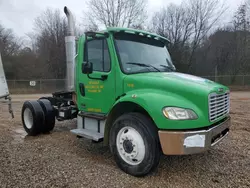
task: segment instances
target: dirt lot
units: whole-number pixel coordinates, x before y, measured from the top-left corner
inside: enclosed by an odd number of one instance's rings
[[[51,134],[34,137],[28,137],[23,130],[20,118],[20,112],[22,104],[20,101],[37,98],[37,95],[29,96],[13,96],[14,102],[15,120],[10,119],[10,115],[6,112],[7,106],[0,103],[0,187],[170,187],[241,187],[250,187],[250,93],[244,92],[234,92],[232,95],[231,105],[232,129],[229,137],[209,152],[197,155],[181,157],[177,156],[166,156],[162,157],[158,170],[154,173],[144,178],[136,178],[125,174],[117,168],[108,149],[99,144],[95,144],[88,140],[82,139],[78,139],[68,131],[75,127],[75,121],[61,123],[57,123],[55,130]]]

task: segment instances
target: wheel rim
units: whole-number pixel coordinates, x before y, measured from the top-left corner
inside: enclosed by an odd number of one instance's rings
[[[127,127],[129,126],[122,128],[118,133],[116,140],[116,144],[118,152],[122,159],[127,163],[131,165],[136,165],[140,164],[143,160],[145,156],[145,145],[142,137],[138,131],[131,127]]]
[[[33,116],[31,110],[28,108],[27,107],[24,111],[24,120],[25,126],[29,129],[31,129],[33,125]]]

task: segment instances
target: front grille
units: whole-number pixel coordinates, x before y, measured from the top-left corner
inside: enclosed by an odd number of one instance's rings
[[[230,93],[228,92],[223,94],[211,93],[209,96],[209,117],[210,121],[215,121],[219,118],[227,114],[229,114],[230,108]]]

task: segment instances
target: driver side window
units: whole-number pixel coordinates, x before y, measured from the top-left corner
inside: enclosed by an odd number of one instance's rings
[[[89,62],[93,63],[93,71],[105,72],[109,72],[110,70],[110,58],[109,54],[108,45],[106,39],[94,39],[96,40],[92,40],[88,41],[88,58]]]

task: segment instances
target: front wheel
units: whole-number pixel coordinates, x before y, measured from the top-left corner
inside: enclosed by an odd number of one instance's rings
[[[159,140],[156,127],[150,118],[141,114],[137,113],[130,113],[120,116],[114,123],[111,129],[110,134],[110,140],[109,140],[111,152],[113,153],[116,162],[120,169],[129,174],[135,176],[144,176],[148,174],[154,170],[158,166],[160,157],[160,149]]]

